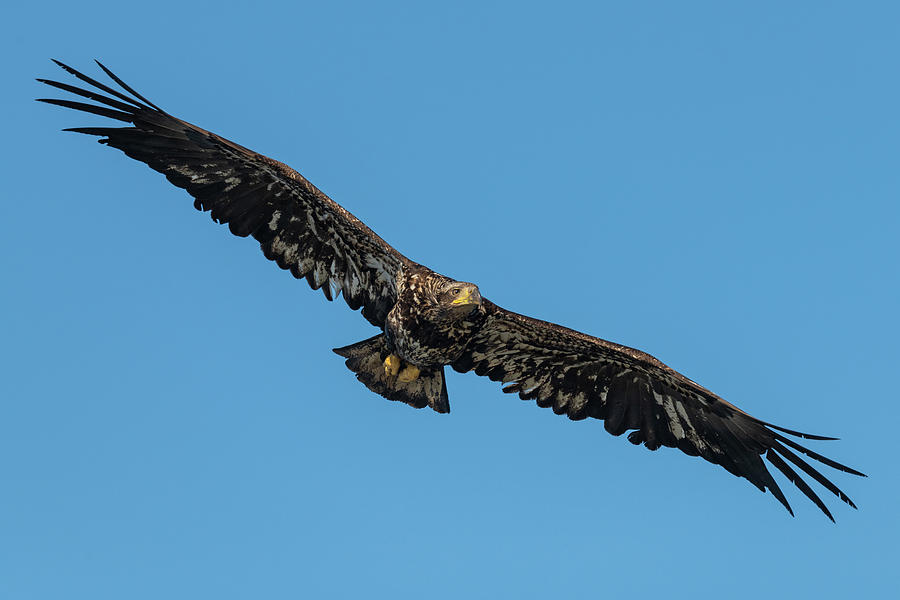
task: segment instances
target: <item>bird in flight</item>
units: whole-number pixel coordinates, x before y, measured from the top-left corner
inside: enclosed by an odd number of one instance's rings
[[[791,439],[836,440],[795,431],[757,419],[644,352],[503,309],[482,296],[477,285],[448,278],[403,256],[373,231],[288,166],[172,116],[132,89],[102,64],[96,63],[121,90],[100,82],[60,62],[54,62],[89,88],[46,79],[37,81],[93,102],[64,99],[39,99],[47,103],[98,115],[129,125],[110,127],[78,127],[64,130],[100,137],[99,141],[156,170],[194,198],[194,206],[240,237],[254,236],[266,257],[332,300],[339,295],[381,332],[368,339],[334,350],[367,388],[388,399],[443,413],[450,412],[444,367],[477,374],[507,384],[501,389],[573,419],[599,418],[608,432],[655,450],[664,445],[709,461],[769,492],[793,515],[792,508],[764,461],[778,470],[833,521],[831,511],[795,468],[855,509],[851,499],[810,463],[816,461],[842,472],[863,476],[860,472],[821,455]]]

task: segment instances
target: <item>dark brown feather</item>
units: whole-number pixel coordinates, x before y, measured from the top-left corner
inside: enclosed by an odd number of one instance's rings
[[[653,450],[661,446],[678,448],[689,455],[702,457],[749,481],[761,490],[768,490],[793,514],[788,501],[764,464],[763,455],[831,519],[831,514],[805,481],[781,458],[780,454],[829,491],[852,506],[850,499],[828,479],[784,446],[789,446],[824,464],[846,472],[862,474],[809,450],[784,437],[779,431],[799,433],[759,421],[645,353],[583,334],[563,327],[507,311],[485,300],[487,321],[452,366],[459,371],[474,371],[508,383],[504,391],[518,393],[522,399],[536,399],[539,406],[552,406],[556,413],[566,412],[562,409],[578,402],[578,411],[566,413],[575,418],[582,414],[603,419],[605,427],[614,436],[631,429],[628,440]],[[803,433],[808,439],[830,439]],[[524,385],[533,380],[541,382],[536,386]]]
[[[103,71],[127,93],[120,92],[58,61],[54,61],[63,69],[94,88],[89,90],[45,79],[38,80],[52,87],[98,102],[103,106],[68,100],[45,99],[41,101],[130,123],[134,127],[76,127],[67,130],[102,137],[101,141],[163,173],[171,183],[188,191],[195,198],[194,207],[209,212],[218,223],[227,223],[232,233],[239,236],[255,235],[266,256],[298,277],[306,277],[312,287],[321,288],[329,301],[343,289],[349,307],[360,308],[365,319],[380,327],[396,299],[396,277],[400,270],[411,263],[352,215],[287,166],[165,113],[101,64]]]

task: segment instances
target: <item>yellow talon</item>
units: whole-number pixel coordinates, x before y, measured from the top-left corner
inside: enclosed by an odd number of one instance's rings
[[[408,364],[404,367],[402,359],[398,356],[391,353],[383,362],[385,372],[389,377],[397,376],[398,381],[405,383],[411,382],[418,378],[420,373],[420,369],[414,365]]]
[[[396,376],[400,370],[401,364],[401,359],[397,355],[391,354],[383,362],[385,373],[390,376]]]
[[[399,373],[398,377],[398,381],[406,383],[411,382],[417,379],[420,373],[420,369],[414,365],[409,364]]]

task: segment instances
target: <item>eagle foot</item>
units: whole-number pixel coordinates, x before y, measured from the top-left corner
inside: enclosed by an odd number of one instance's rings
[[[391,353],[383,362],[384,371],[387,376],[392,377],[396,376],[398,381],[404,383],[408,383],[417,379],[421,372],[419,368],[414,365],[406,363],[397,355]]]
[[[405,383],[411,382],[417,379],[420,373],[420,369],[414,365],[409,364],[400,371],[397,377],[398,381]]]
[[[399,356],[392,354],[385,359],[383,363],[385,372],[389,376],[396,376],[400,371],[402,361]]]

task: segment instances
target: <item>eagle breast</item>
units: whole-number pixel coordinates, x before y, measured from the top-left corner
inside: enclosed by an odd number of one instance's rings
[[[423,367],[436,367],[450,364],[462,354],[470,340],[485,321],[485,313],[481,296],[477,286],[471,283],[453,280],[423,267],[418,267],[402,274],[398,279],[398,300],[386,318],[385,335],[390,349],[408,362]]]

